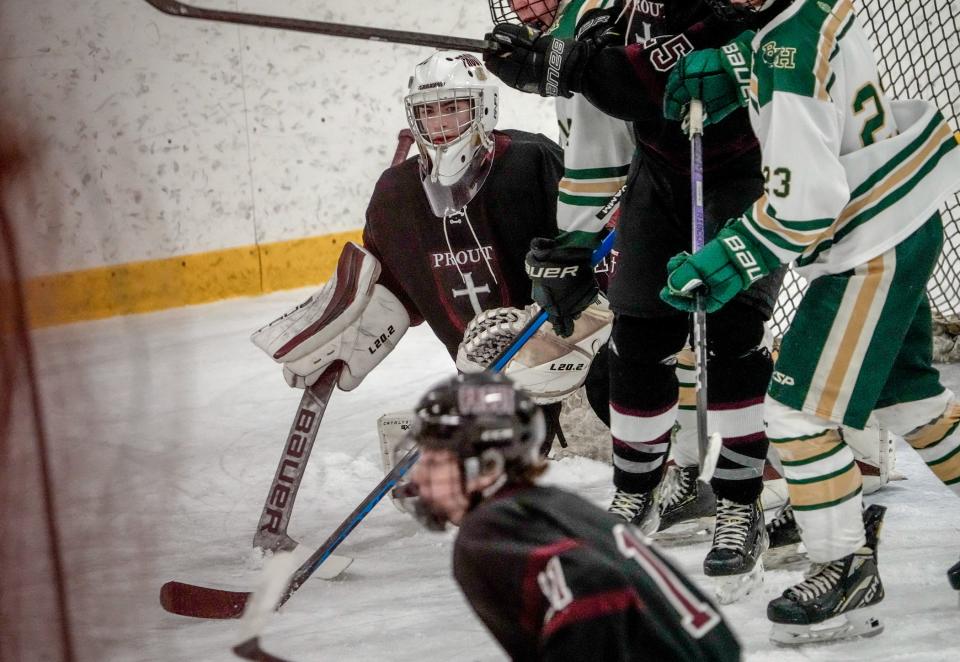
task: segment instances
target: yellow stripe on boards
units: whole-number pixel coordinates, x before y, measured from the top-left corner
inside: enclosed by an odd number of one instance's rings
[[[252,246],[247,246],[147,261],[126,263],[32,278],[23,283],[30,327],[37,328],[127,314],[148,312],[242,296],[254,296],[278,290],[295,288],[323,282],[333,274],[342,247],[348,241],[361,242],[361,230]]]

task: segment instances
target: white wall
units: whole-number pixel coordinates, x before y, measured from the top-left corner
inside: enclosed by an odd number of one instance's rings
[[[142,0],[8,0],[0,5],[0,95],[20,113],[11,121],[39,136],[43,188],[33,229],[20,237],[26,274],[32,276],[342,231],[360,227],[372,186],[394,152],[397,131],[405,125],[402,98],[410,71],[431,49],[196,21],[162,14]],[[414,31],[480,38],[491,24],[485,0],[192,0],[196,5]],[[539,131],[555,139],[552,102],[503,89],[501,126]]]

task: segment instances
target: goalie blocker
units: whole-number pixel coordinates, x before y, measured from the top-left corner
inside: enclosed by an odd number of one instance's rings
[[[369,251],[349,241],[341,255],[335,275],[316,293],[302,303],[251,335],[252,342],[282,366],[285,379],[291,387],[304,388],[315,383],[325,369],[339,361],[342,365],[338,381],[339,388],[346,391],[356,388],[368,373],[386,357],[406,332],[410,324],[409,316],[401,302],[386,288],[375,283],[381,271],[379,262]]]

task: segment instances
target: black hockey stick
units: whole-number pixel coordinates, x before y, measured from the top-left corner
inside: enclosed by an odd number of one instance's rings
[[[352,38],[470,52],[481,52],[488,47],[488,41],[449,36],[325,22],[311,20],[197,7],[174,0],[145,0],[161,12],[174,16],[245,25],[294,31],[339,37]]]
[[[708,434],[707,368],[706,317],[703,294],[698,292],[695,296],[694,326],[695,372],[697,385],[696,401],[698,443],[700,471],[698,478],[705,483],[709,482],[715,471],[722,443],[719,433]],[[692,247],[694,253],[700,250],[704,243],[703,172],[702,144],[703,130],[703,111],[701,101],[695,99],[691,101],[688,116],[688,127],[691,145]]]

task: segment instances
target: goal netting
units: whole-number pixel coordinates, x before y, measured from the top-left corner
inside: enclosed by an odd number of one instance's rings
[[[860,0],[857,4],[858,17],[873,41],[883,84],[888,94],[895,98],[923,98],[935,102],[955,130],[960,126],[960,82],[958,76],[960,59],[960,0]],[[944,235],[943,253],[927,288],[934,313],[935,357],[940,361],[960,360],[960,345],[957,341],[960,326],[960,195],[954,194],[943,209]],[[770,328],[776,337],[782,336],[792,318],[806,285],[802,278],[788,271]]]

